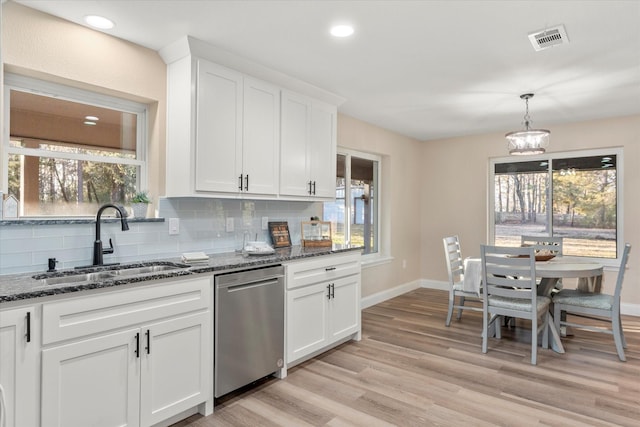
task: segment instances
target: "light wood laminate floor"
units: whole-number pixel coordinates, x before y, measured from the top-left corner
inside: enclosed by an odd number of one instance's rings
[[[616,354],[612,336],[574,329],[572,336],[563,339],[566,355],[539,348],[537,366],[530,365],[529,323],[519,320],[515,329],[503,328],[502,340],[490,339],[488,354],[481,353],[481,313],[465,311],[461,321],[453,320],[450,327],[444,327],[448,293],[440,290],[418,289],[364,310],[362,314],[363,337],[361,342],[349,342],[291,369],[286,380],[269,379],[247,390],[219,401],[212,416],[195,415],[179,423],[174,427],[238,426],[497,426],[640,426],[640,317],[623,316],[623,325],[628,347],[626,351],[627,362],[620,362]]]

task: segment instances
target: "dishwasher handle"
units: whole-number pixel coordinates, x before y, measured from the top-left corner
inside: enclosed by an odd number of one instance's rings
[[[266,286],[279,283],[278,278],[270,279],[245,283],[223,287],[223,289],[226,289],[228,293],[240,291],[254,288],[264,286]]]

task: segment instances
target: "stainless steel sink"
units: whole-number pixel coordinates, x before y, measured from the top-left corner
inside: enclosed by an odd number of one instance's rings
[[[48,285],[52,285],[66,283],[75,283],[82,282],[101,281],[110,278],[112,278],[116,275],[109,271],[105,271],[103,272],[87,273],[44,278],[42,280],[43,284]]]
[[[175,270],[181,270],[187,267],[184,266],[165,265],[148,265],[150,266],[134,267],[128,267],[112,270],[110,271],[119,276],[130,276],[151,273],[172,271]]]
[[[159,262],[157,263],[145,263],[146,265],[135,264],[131,265],[121,265],[106,267],[90,267],[84,268],[80,271],[48,273],[33,276],[34,279],[41,280],[44,285],[68,284],[84,282],[97,282],[111,279],[113,280],[129,278],[154,273],[158,273],[183,270],[190,265],[175,263]]]

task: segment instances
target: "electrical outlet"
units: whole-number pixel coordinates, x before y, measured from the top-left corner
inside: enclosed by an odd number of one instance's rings
[[[169,218],[169,235],[178,235],[179,233],[179,218]]]
[[[234,219],[233,217],[229,217],[227,218],[226,219],[226,232],[233,232],[234,230]]]
[[[264,216],[263,218],[262,216],[262,230],[267,230],[268,228],[268,217]]]

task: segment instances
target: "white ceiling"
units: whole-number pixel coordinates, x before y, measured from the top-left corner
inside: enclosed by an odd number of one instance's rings
[[[529,92],[536,93],[529,105],[533,126],[553,130],[553,124],[640,113],[640,0],[526,1],[451,0],[439,1],[242,1],[104,0],[100,1],[14,0],[19,3],[83,25],[83,15],[101,14],[116,22],[116,27],[106,33],[157,50],[184,36],[189,35],[347,98],[338,111],[391,130],[423,140],[492,132],[506,132],[521,128],[525,105],[518,95]],[[528,33],[563,23],[571,43],[535,52],[527,37]],[[356,33],[349,39],[333,39],[327,31],[333,23],[351,23]]]

